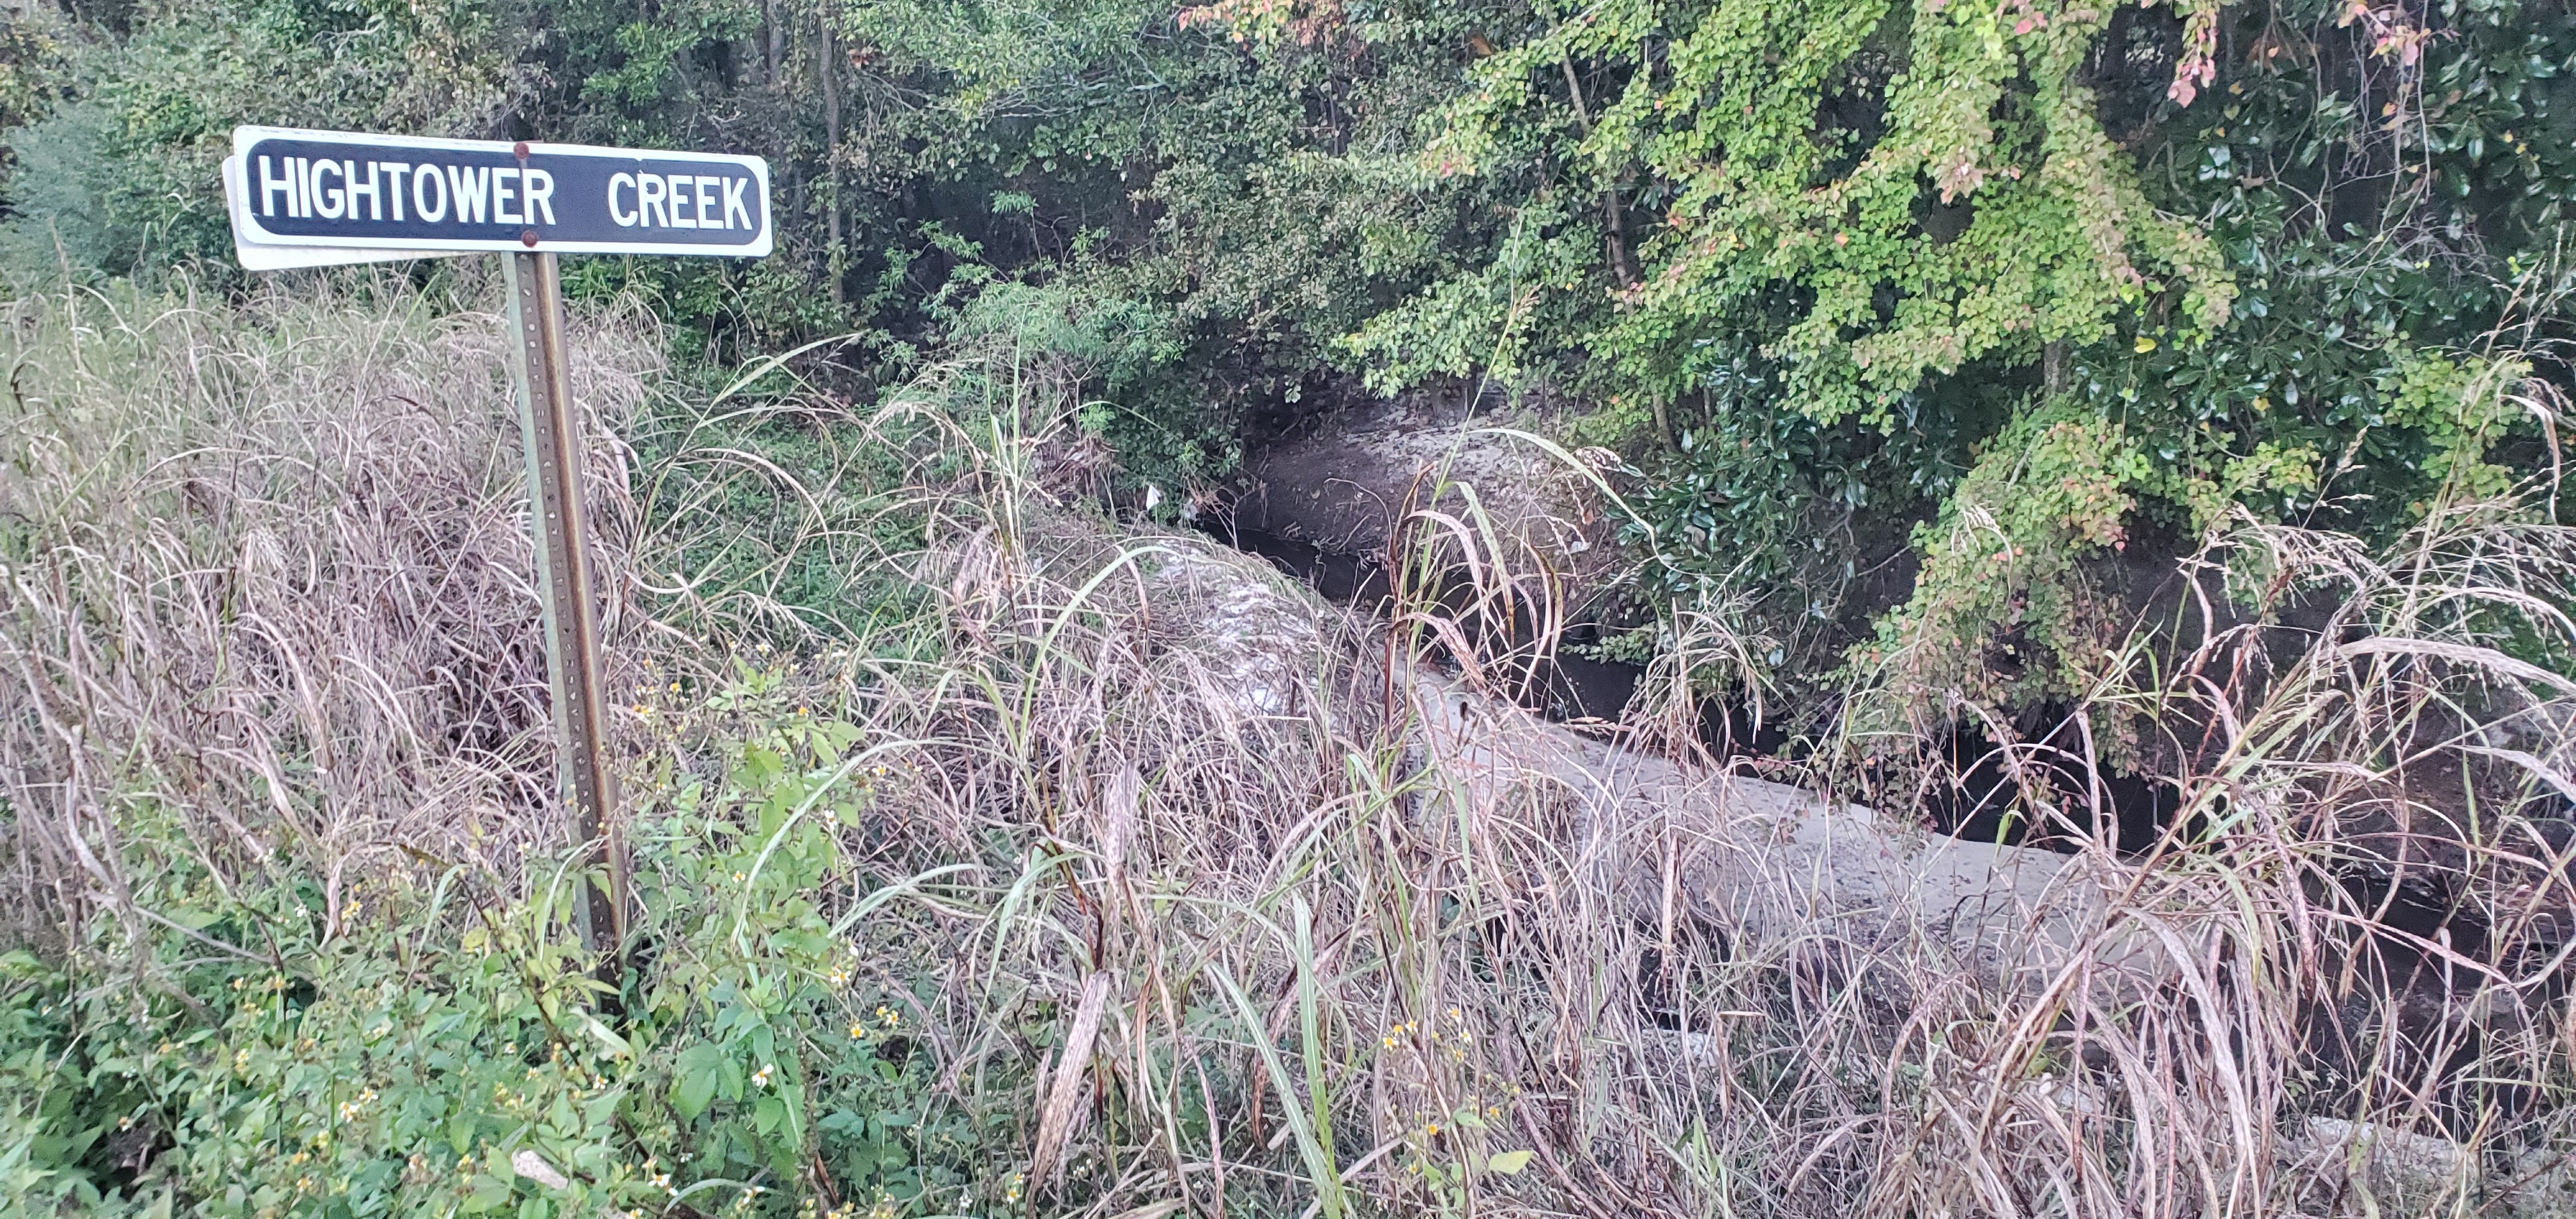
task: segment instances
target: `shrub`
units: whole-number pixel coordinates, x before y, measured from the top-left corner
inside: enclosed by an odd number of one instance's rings
[[[570,861],[531,855],[517,885],[470,863],[442,863],[420,853],[338,893],[279,858],[271,880],[249,884],[210,870],[175,818],[121,820],[122,857],[105,863],[136,881],[117,909],[81,928],[58,966],[21,951],[6,958],[9,1015],[0,1047],[13,1108],[0,1138],[15,1197],[92,1209],[168,1207],[175,1196],[211,1216],[476,1214],[579,1215],[676,1205],[784,1214],[761,1195],[897,1201],[912,1214],[941,1199],[1009,1194],[1011,1132],[938,1088],[944,1011],[930,994],[930,944],[839,843],[874,817],[869,791],[889,767],[852,748],[859,731],[845,723],[800,716],[734,749],[722,782],[693,781],[637,803],[641,967],[623,979],[584,950],[573,916],[586,874]]]

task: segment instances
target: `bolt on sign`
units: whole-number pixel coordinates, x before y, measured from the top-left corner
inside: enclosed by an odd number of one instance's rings
[[[495,251],[506,255],[513,370],[526,448],[563,795],[604,877],[582,910],[593,947],[622,955],[630,900],[628,865],[604,743],[608,707],[599,652],[597,610],[581,481],[581,446],[569,388],[557,253],[599,253],[763,257],[774,247],[766,161],[748,156],[440,139],[243,126],[221,170],[238,260],[253,272]]]

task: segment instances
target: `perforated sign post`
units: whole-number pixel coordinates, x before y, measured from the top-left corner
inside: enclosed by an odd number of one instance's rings
[[[568,382],[558,252],[760,257],[772,252],[773,238],[767,163],[745,156],[418,138],[245,126],[234,132],[234,152],[222,169],[239,262],[254,271],[494,252],[506,255],[514,374],[528,466],[563,794],[610,880],[584,907],[587,941],[602,952],[623,951],[629,906],[629,870],[612,775],[604,762],[606,702],[581,474],[579,433]]]

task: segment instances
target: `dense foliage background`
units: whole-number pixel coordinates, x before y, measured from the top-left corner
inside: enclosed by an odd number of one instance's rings
[[[1214,490],[1263,436],[1361,393],[1511,394],[1560,407],[1559,430],[1624,454],[1653,556],[1635,614],[1716,590],[1749,598],[1768,664],[1792,682],[1874,673],[1931,710],[1959,702],[2027,712],[2079,689],[2109,622],[2137,608],[2137,575],[2239,514],[2393,536],[2446,490],[2489,495],[2555,468],[2549,404],[2567,379],[2567,204],[2576,189],[2576,19],[2559,0],[2121,4],[1510,2],[839,0],[63,0],[10,18],[0,99],[9,155],[0,246],[16,279],[229,274],[213,170],[230,126],[243,121],[727,149],[770,157],[784,189],[781,255],[759,264],[594,259],[574,272],[585,294],[645,293],[686,361],[715,367],[835,334],[857,338],[813,353],[859,401],[957,348],[1042,353],[1105,405],[1087,416],[1128,479]]]

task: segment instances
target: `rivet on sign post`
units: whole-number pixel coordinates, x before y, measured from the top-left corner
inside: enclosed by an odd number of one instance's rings
[[[756,157],[241,127],[222,172],[239,261],[248,270],[275,270],[489,251],[502,254],[507,275],[513,375],[525,444],[560,770],[560,795],[604,880],[577,910],[586,943],[604,956],[623,954],[631,899],[628,864],[613,772],[607,760],[607,702],[599,646],[600,625],[583,495],[580,433],[569,384],[558,252],[763,257],[773,248],[767,165]]]

